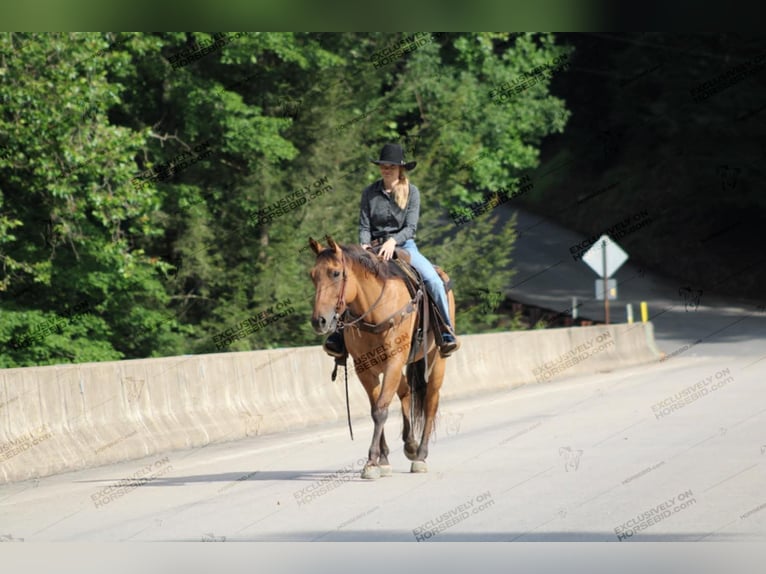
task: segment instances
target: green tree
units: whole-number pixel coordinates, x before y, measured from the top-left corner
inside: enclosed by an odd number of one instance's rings
[[[307,322],[314,292],[307,275],[314,259],[306,248],[308,236],[332,235],[341,242],[356,242],[360,191],[379,176],[369,161],[385,141],[400,141],[420,164],[412,176],[424,195],[418,245],[456,279],[462,332],[497,327],[498,316],[477,289],[501,291],[510,285],[515,221],[500,227],[491,213],[456,228],[448,214],[511,190],[537,163],[541,138],[562,129],[567,116],[563,101],[551,95],[547,76],[504,104],[494,103],[489,91],[526,73],[534,74],[567,52],[551,35],[443,34],[378,66],[375,57],[403,38],[394,34],[252,33],[222,37],[207,33],[45,34],[5,34],[0,36],[0,290],[2,362],[3,366],[213,352],[215,335],[286,300],[295,313],[231,345],[232,350],[318,343]],[[258,214],[293,193],[308,189],[311,197],[295,209],[269,220]],[[50,322],[57,328],[25,346],[17,343]],[[85,301],[90,312],[76,320],[65,320],[73,304]],[[209,54],[198,50],[210,43]]]

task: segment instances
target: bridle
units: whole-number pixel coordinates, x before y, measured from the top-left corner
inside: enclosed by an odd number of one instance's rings
[[[348,277],[346,266],[345,255],[341,249],[342,278],[342,282],[335,308],[335,316],[338,326],[338,330],[342,330],[347,327],[353,326],[360,322],[376,308],[381,302],[386,289],[387,284],[384,280],[380,295],[365,313],[358,317],[350,321],[344,321],[343,316],[352,316],[347,307],[342,315],[340,310],[346,306],[345,293]]]

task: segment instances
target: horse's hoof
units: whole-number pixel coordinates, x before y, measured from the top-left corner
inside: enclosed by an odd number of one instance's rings
[[[369,465],[365,465],[361,473],[361,478],[366,479],[376,479],[381,477],[381,468],[378,466]]]
[[[427,464],[423,461],[416,460],[412,462],[411,469],[411,473],[427,473],[428,471]]]
[[[390,465],[379,465],[380,472],[380,476],[383,477],[389,477],[393,475],[392,466]]]
[[[413,461],[417,460],[417,452],[418,446],[416,442],[411,448],[406,445],[405,444],[404,452],[405,456],[410,460]]]

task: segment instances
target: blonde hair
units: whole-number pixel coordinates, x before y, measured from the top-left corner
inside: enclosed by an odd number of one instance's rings
[[[399,166],[399,177],[392,189],[392,196],[397,205],[403,210],[406,208],[409,196],[409,181],[407,175],[407,171],[404,166]]]

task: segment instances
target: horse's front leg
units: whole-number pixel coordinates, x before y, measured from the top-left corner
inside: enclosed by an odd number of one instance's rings
[[[362,478],[372,479],[391,475],[391,468],[388,462],[389,450],[384,437],[384,426],[388,416],[388,409],[394,394],[399,385],[400,375],[388,368],[384,374],[382,386],[379,382],[378,376],[368,372],[361,373],[359,377],[367,392],[371,405],[371,414],[374,424],[373,436],[368,454],[368,460],[361,474]]]

